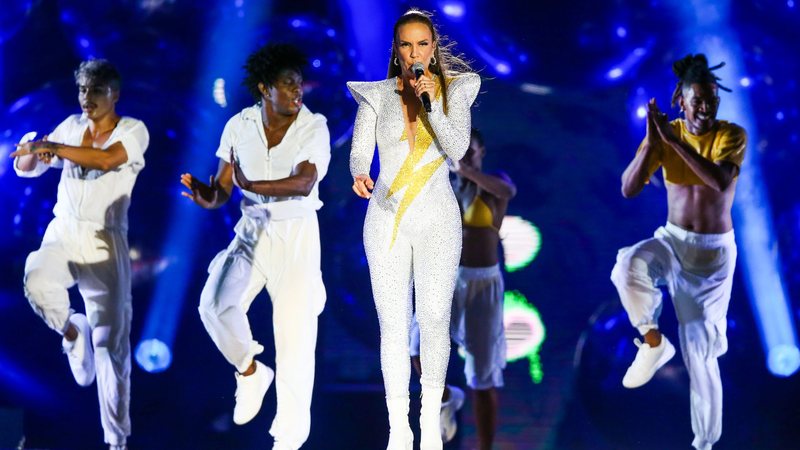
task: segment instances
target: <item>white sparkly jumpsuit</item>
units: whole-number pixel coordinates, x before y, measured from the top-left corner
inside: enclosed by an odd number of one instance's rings
[[[432,102],[432,113],[421,111],[418,117],[415,141],[410,144],[407,136],[402,105],[395,78],[374,82],[349,82],[348,87],[359,105],[353,133],[350,169],[353,176],[368,174],[377,141],[380,169],[366,214],[363,237],[381,333],[381,362],[387,399],[408,397],[410,370],[408,342],[412,309],[412,285],[416,296],[416,308],[421,334],[422,387],[443,389],[450,351],[449,319],[462,243],[460,212],[450,182],[446,158],[457,161],[463,157],[470,143],[471,116],[470,109],[480,87],[480,77],[475,74],[464,74],[448,82],[448,111],[445,115],[440,94]]]

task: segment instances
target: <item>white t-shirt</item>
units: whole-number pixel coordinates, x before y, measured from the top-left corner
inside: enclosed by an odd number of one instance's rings
[[[296,119],[290,126],[280,144],[270,148],[264,131],[260,107],[256,105],[244,109],[230,119],[227,123],[222,134],[216,156],[226,162],[230,162],[230,150],[233,148],[245,176],[251,181],[284,179],[292,175],[295,167],[300,163],[306,161],[316,165],[317,180],[308,196],[278,197],[265,196],[242,190],[244,198],[241,208],[252,207],[271,211],[273,219],[301,216],[320,209],[323,204],[319,197],[319,183],[326,174],[331,157],[329,132],[326,118],[321,114],[314,114],[303,105]]]
[[[49,165],[38,161],[34,170],[26,172],[19,170],[15,160],[14,169],[20,177],[38,177],[50,167],[63,168],[58,188],[57,201],[53,211],[55,216],[61,218],[70,218],[97,224],[104,228],[127,231],[128,222],[127,215],[131,194],[137,175],[145,165],[144,154],[149,143],[149,134],[143,122],[129,117],[122,117],[102,148],[104,150],[116,142],[121,142],[127,152],[127,161],[115,169],[106,172],[96,169],[86,169],[69,160],[54,158]],[[78,113],[68,117],[48,136],[48,140],[70,146],[80,146],[89,123],[88,119]]]

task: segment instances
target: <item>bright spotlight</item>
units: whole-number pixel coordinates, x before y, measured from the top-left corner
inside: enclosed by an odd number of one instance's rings
[[[622,69],[617,67],[610,70],[606,75],[608,79],[616,79],[622,76],[623,75],[623,71]]]
[[[444,1],[441,7],[444,14],[450,17],[455,19],[459,19],[463,17],[465,13],[465,8],[463,3],[458,1]]]
[[[213,96],[215,103],[224,108],[227,104],[225,89],[225,80],[222,78],[218,78],[214,81],[213,92]]]
[[[170,348],[163,342],[157,339],[150,339],[139,342],[135,352],[135,358],[140,367],[146,371],[152,373],[156,373],[164,371],[170,366],[172,357]]]
[[[769,349],[767,366],[772,374],[783,377],[788,377],[795,373],[800,367],[800,351],[797,346],[789,345],[778,345]]]
[[[503,62],[498,62],[495,66],[495,70],[499,73],[505,75],[507,75],[511,73],[511,68],[507,63]]]
[[[646,108],[643,106],[639,106],[636,111],[636,114],[639,119],[643,119],[646,117],[647,113]]]

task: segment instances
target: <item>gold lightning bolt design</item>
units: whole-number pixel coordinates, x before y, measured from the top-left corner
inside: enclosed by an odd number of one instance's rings
[[[441,156],[417,169],[416,167],[435,138],[426,113],[421,112],[418,119],[413,151],[409,153],[391,185],[386,198],[388,199],[405,187],[408,187],[400,203],[396,214],[390,249],[392,248],[397,236],[401,220],[410,205],[433,174],[446,159]],[[408,140],[407,132],[405,129],[400,139],[401,142]]]

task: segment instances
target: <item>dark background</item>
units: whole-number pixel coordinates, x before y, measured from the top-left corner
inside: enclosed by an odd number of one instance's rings
[[[541,232],[541,250],[529,266],[506,275],[506,288],[520,292],[540,313],[547,333],[539,354],[544,378],[536,384],[526,359],[509,364],[502,393],[497,449],[689,449],[691,441],[688,379],[679,358],[672,360],[647,387],[628,392],[619,381],[633,356],[635,331],[629,327],[608,277],[618,249],[650,236],[666,218],[666,192],[655,182],[633,201],[621,198],[619,178],[645,131],[637,110],[651,96],[675,118],[668,105],[674,82],[669,65],[683,55],[700,51],[707,38],[732,51],[708,54],[711,64],[732,57],[722,80],[734,93],[722,93],[721,119],[745,117],[750,128],[749,161],[742,171],[759,169],[766,194],[755,213],[742,206],[737,218],[762,212],[773,222],[771,259],[755,263],[757,270],[782,272],[791,321],[798,322],[800,287],[800,191],[796,188],[798,131],[798,8],[793,1],[603,1],[535,2],[467,0],[417,2],[413,5],[434,11],[442,32],[450,36],[485,79],[472,117],[487,141],[486,169],[507,171],[519,187],[508,213],[532,222]],[[228,243],[239,214],[236,200],[217,211],[200,211],[180,196],[179,174],[189,170],[202,179],[217,168],[214,154],[225,120],[252,102],[241,83],[245,56],[266,41],[288,41],[300,45],[316,63],[307,70],[306,106],[327,116],[333,143],[330,171],[321,184],[323,267],[328,296],[320,327],[310,449],[384,449],[388,429],[378,355],[378,328],[360,236],[366,204],[351,193],[348,165],[349,139],[356,107],[343,82],[384,78],[393,22],[410,3],[358,1],[140,0],[96,2],[87,0],[13,0],[0,7],[0,157],[5,157],[27,130],[45,134],[68,115],[79,111],[72,73],[81,60],[92,56],[112,59],[124,77],[119,112],[145,121],[152,139],[132,199],[129,240],[136,253],[132,345],[153,333],[171,336],[172,363],[166,371],[150,374],[133,361],[130,449],[267,449],[271,442],[267,432],[276,407],[273,388],[256,420],[242,427],[232,426],[234,375],[204,331],[195,309],[211,258]],[[56,172],[34,180],[16,178],[9,159],[0,166],[0,255],[0,448],[16,446],[24,436],[24,448],[71,449],[103,448],[95,388],[80,389],[72,380],[57,337],[33,314],[22,293],[25,256],[37,248],[55,202]],[[729,314],[729,353],[720,359],[725,395],[723,434],[718,449],[790,449],[800,438],[800,386],[797,375],[781,378],[769,372],[740,256]],[[262,360],[273,366],[269,301],[265,294],[253,304],[250,315],[255,336],[268,348]],[[475,447],[475,432],[469,402],[462,411],[459,432],[449,449]],[[677,342],[674,311],[666,304],[661,328]],[[463,386],[460,360],[453,352],[449,381]],[[214,102],[214,79],[225,79],[225,108]],[[744,106],[728,112],[725,103]],[[78,295],[72,306],[83,309]]]

